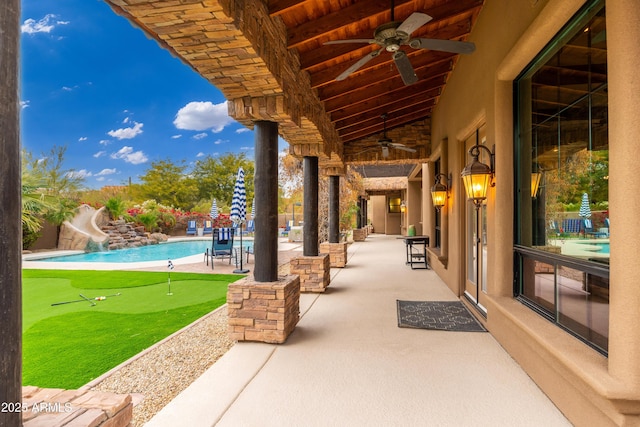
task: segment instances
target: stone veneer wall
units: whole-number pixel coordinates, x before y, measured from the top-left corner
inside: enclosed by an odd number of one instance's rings
[[[231,339],[239,341],[256,341],[270,343],[284,343],[288,337],[293,331],[299,319],[300,281],[299,277],[294,275],[280,276],[276,282],[257,282],[251,278],[247,277],[228,285],[227,302],[229,321],[229,335]]]
[[[76,427],[123,427],[131,425],[133,410],[132,396],[112,393],[83,390],[44,389],[33,386],[24,386],[22,390],[22,405],[21,409],[23,427],[38,427],[42,426],[51,427],[71,426]]]
[[[300,292],[314,292],[319,293],[324,292],[330,283],[330,258],[329,254],[325,254],[318,256],[302,256],[291,259],[290,264],[290,273],[300,276]]]
[[[330,254],[330,267],[342,268],[346,266],[347,262],[347,242],[332,243],[326,242],[320,243],[320,254]]]

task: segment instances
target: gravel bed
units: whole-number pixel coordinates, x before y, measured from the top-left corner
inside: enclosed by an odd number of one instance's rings
[[[134,405],[132,426],[141,426],[148,421],[159,411],[225,354],[235,343],[228,338],[227,310],[225,305],[168,340],[150,350],[126,366],[115,372],[91,389],[95,390],[134,395],[134,400],[143,399]]]

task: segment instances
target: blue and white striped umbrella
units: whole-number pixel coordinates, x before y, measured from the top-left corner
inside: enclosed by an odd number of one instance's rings
[[[235,184],[231,207],[230,219],[237,224],[242,224],[246,222],[246,201],[245,178],[244,170],[240,166],[237,176]]]
[[[587,193],[583,193],[581,205],[579,211],[579,216],[583,218],[590,218],[591,214],[590,206],[589,201],[588,195]]]
[[[210,216],[214,221],[218,216],[218,212],[217,203],[216,199],[214,199],[211,208],[210,212]]]

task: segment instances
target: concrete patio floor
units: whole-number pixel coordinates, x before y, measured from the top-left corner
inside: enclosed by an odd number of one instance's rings
[[[432,270],[411,270],[405,263],[404,242],[395,236],[371,235],[365,241],[350,244],[347,268],[331,270],[331,285],[324,294],[302,294],[300,304],[301,318],[295,330],[284,345],[239,342],[197,380],[157,414],[146,426],[164,426],[398,426],[567,426],[571,424],[488,332],[445,332],[397,327],[396,300],[456,301],[456,297]]]

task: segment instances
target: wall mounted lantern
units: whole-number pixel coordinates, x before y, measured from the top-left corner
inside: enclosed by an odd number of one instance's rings
[[[435,183],[431,190],[432,199],[434,207],[439,211],[445,204],[448,197],[448,191],[451,186],[451,174],[448,178],[444,173],[440,173],[435,176]],[[446,180],[444,184],[442,183],[442,179]]]
[[[536,199],[538,191],[542,176],[542,172],[538,171],[540,172],[532,172],[531,177],[531,197]]]
[[[484,145],[477,144],[469,149],[469,153],[473,158],[471,163],[467,164],[461,173],[468,199],[473,201],[477,208],[481,206],[487,195],[488,188],[496,185],[493,182],[495,153],[490,150]],[[479,161],[480,149],[486,150],[490,157],[490,166]]]
[[[406,211],[406,205],[404,200],[403,199],[400,205],[400,207],[401,213],[405,213]]]

